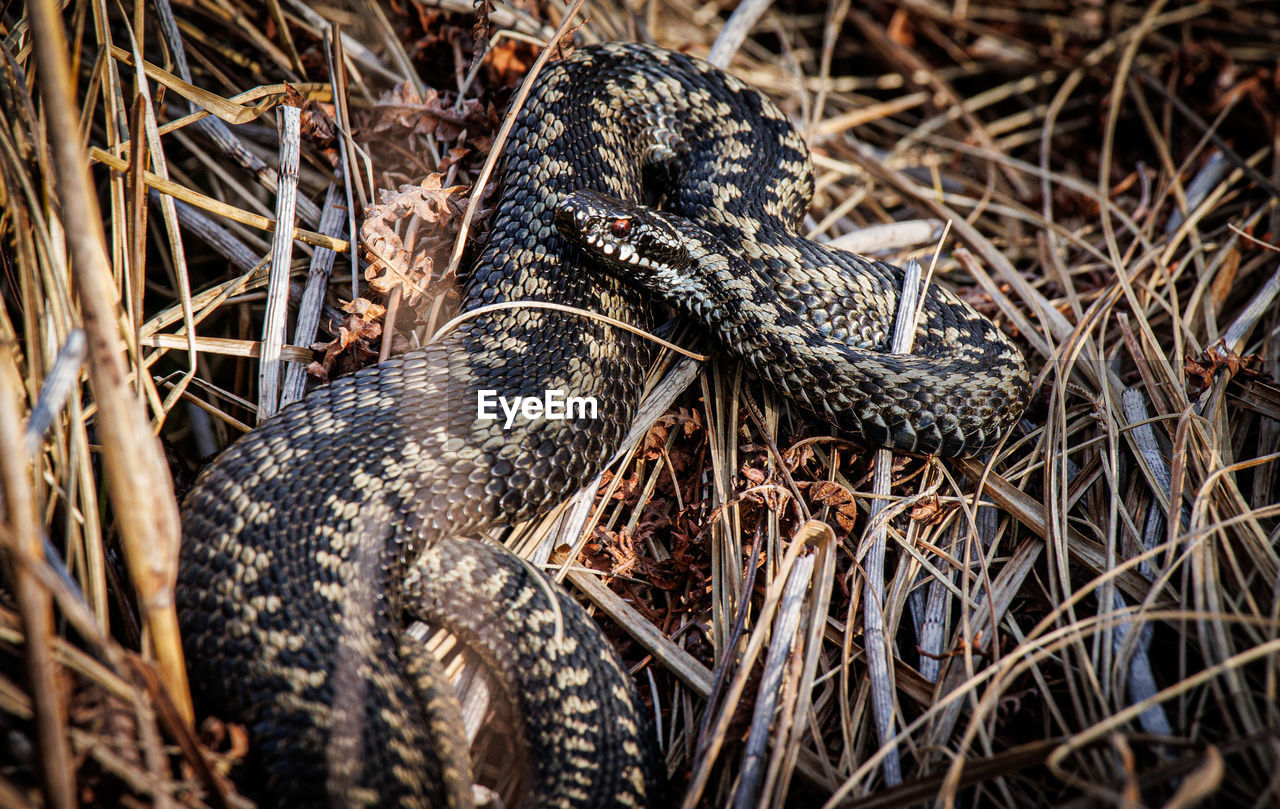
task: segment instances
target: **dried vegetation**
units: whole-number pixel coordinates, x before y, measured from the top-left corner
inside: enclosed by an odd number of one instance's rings
[[[805,421],[733,365],[666,354],[655,370],[649,419],[593,494],[504,538],[592,602],[650,699],[675,791],[686,806],[1125,805],[1270,805],[1280,801],[1280,384],[1280,211],[1280,14],[1272,2],[991,2],[743,3],[733,15],[716,3],[591,1],[579,14],[541,0],[502,5],[445,0],[311,7],[296,0],[161,0],[155,3],[32,0],[2,9],[0,432],[5,570],[0,592],[0,805],[244,806],[233,781],[246,733],[211,719],[192,732],[169,606],[176,542],[169,470],[180,491],[201,463],[316,377],[339,374],[419,343],[452,316],[464,245],[481,240],[494,186],[486,166],[514,89],[561,27],[583,42],[634,38],[714,56],[777,100],[804,131],[814,151],[818,187],[808,234],[900,262],[939,254],[933,282],[953,285],[1021,341],[1036,373],[1035,397],[1016,436],[985,460],[953,461],[873,454]],[[296,240],[271,238],[275,218],[293,220]],[[353,267],[347,238],[358,227],[362,265]],[[695,330],[679,328],[672,340],[695,346]]]

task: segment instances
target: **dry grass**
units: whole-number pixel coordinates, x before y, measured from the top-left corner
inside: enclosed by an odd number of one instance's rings
[[[1096,805],[1273,805],[1280,800],[1280,553],[1280,309],[1278,305],[1280,18],[1272,3],[834,2],[769,8],[716,49],[736,74],[772,95],[801,125],[814,151],[818,182],[809,235],[928,264],[944,221],[952,225],[934,272],[1019,337],[1037,374],[1035,398],[1014,438],[981,462],[894,457],[891,465],[805,421],[730,363],[665,355],[655,369],[650,416],[596,492],[503,538],[593,602],[650,699],[675,789],[687,806]],[[452,314],[459,231],[482,234],[486,200],[472,196],[476,221],[462,228],[462,201],[486,165],[507,99],[557,28],[582,22],[552,3],[493,8],[489,54],[475,66],[470,2],[308,8],[294,1],[203,0],[174,3],[170,45],[154,5],[72,0],[60,14],[71,44],[57,49],[44,0],[3,7],[0,137],[4,308],[0,312],[0,541],[7,562],[0,605],[0,805],[242,806],[227,774],[244,752],[244,731],[213,722],[191,732],[166,610],[175,559],[166,514],[174,506],[164,468],[143,464],[162,436],[179,490],[196,467],[273,407],[257,378],[282,361],[296,389],[317,320],[336,329],[319,371],[334,374],[419,342]],[[579,39],[644,39],[706,55],[726,21],[717,3],[591,1]],[[371,216],[362,239],[375,260],[353,306],[348,214],[426,176]],[[284,147],[301,142],[295,194],[278,181]],[[301,113],[302,133],[275,130],[276,107],[320,102]],[[270,221],[296,207],[294,239],[272,237]],[[87,373],[76,373],[75,328],[89,331]],[[265,314],[302,325],[262,342]],[[889,494],[873,496],[872,466],[892,473]],[[52,425],[33,441],[14,414]],[[673,341],[697,348],[693,330],[677,330]],[[58,78],[55,53],[74,71]]]

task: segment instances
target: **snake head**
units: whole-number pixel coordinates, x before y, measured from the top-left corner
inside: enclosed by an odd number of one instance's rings
[[[564,237],[588,256],[614,274],[650,287],[660,284],[688,266],[691,260],[688,250],[678,230],[659,213],[649,208],[590,190],[578,190],[562,198],[554,214],[555,225]]]

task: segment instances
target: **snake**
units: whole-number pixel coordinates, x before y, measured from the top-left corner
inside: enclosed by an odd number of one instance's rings
[[[724,349],[785,397],[862,443],[954,457],[975,453],[1000,442],[1025,406],[1029,382],[1022,353],[995,325],[945,290],[926,297],[919,314],[919,331],[910,352],[898,354],[884,350],[903,284],[903,271],[893,265],[814,245],[793,235],[766,235],[763,251],[782,262],[747,260],[731,228],[702,223],[585,188],[565,197],[553,216],[561,235],[610,272],[634,284],[705,325]],[[830,277],[859,280],[858,286],[828,282]],[[878,290],[869,294],[857,288],[864,283]]]
[[[717,270],[722,249],[751,266],[753,296],[767,285],[790,319],[764,339],[770,344],[804,321],[852,352],[851,388],[832,406],[854,414],[838,421],[868,441],[899,441],[921,450],[977,452],[1009,432],[1026,393],[1021,357],[996,328],[950,294],[932,289],[923,304],[922,343],[939,349],[923,361],[892,364],[881,355],[901,283],[901,271],[830,250],[795,233],[814,191],[808,149],[785,115],[760,92],[695,57],[640,44],[605,43],[546,64],[516,113],[502,159],[499,198],[462,290],[462,319],[427,345],[317,388],[236,441],[204,469],[183,502],[183,539],[176,596],[189,677],[199,711],[245,725],[251,741],[244,788],[266,806],[471,807],[474,775],[449,673],[405,629],[414,620],[447,629],[491,668],[517,718],[512,731],[525,752],[520,791],[526,805],[552,807],[662,806],[663,772],[647,709],[617,654],[583,607],[538,569],[485,538],[490,531],[546,513],[598,475],[634,420],[652,347],[640,333],[653,327],[658,303],[582,231],[561,231],[581,211],[584,191],[673,218],[690,267]],[[481,413],[480,396],[539,397],[550,391],[599,403],[597,410],[553,419],[523,410],[513,423]],[[762,300],[746,307],[747,321],[767,318]],[[978,425],[971,414],[997,414]],[[723,301],[703,309],[745,306]]]

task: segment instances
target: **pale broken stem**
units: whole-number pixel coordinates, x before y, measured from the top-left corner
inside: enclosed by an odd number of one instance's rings
[[[33,456],[39,452],[45,434],[63,408],[79,379],[87,348],[84,331],[80,329],[73,329],[68,335],[40,389],[38,400],[29,417],[24,436],[27,453]]]
[[[836,554],[839,543],[829,525],[827,530],[811,536],[810,543],[816,545],[816,566],[812,578],[809,604],[805,612],[808,622],[807,636],[802,636],[803,647],[792,655],[801,666],[796,688],[791,690],[795,701],[791,708],[790,733],[775,744],[763,791],[772,796],[771,806],[784,806],[792,780],[792,774],[796,772],[828,789],[829,782],[815,778],[812,751],[800,749],[806,730],[820,738],[813,726],[813,702],[817,669],[821,654],[835,577]]]
[[[1280,267],[1259,287],[1259,289],[1224,333],[1221,342],[1221,347],[1214,350],[1225,359],[1231,352],[1244,352],[1246,338],[1253,330],[1263,315],[1272,310],[1272,305],[1280,290]]]
[[[868,524],[871,528],[863,564],[864,576],[864,630],[873,710],[879,743],[883,746],[889,744],[894,735],[894,693],[888,641],[884,628],[884,606],[885,596],[884,561],[887,539],[887,524],[876,518],[884,508],[891,489],[893,452],[888,449],[878,449],[874,459],[873,498],[869,506]],[[913,260],[906,266],[890,352],[897,354],[909,353],[912,346],[918,312],[922,272],[919,263]],[[901,763],[895,747],[885,756],[883,765],[886,784],[891,786],[901,783]]]
[[[798,530],[780,563],[776,576],[766,593],[764,602],[733,677],[725,692],[721,705],[733,706],[739,703],[763,645],[782,596],[785,585],[802,549],[819,541],[831,531],[830,527],[820,521],[810,520]],[[713,767],[728,736],[728,726],[736,714],[731,708],[719,712],[703,743],[694,753],[694,764],[682,805],[683,809],[693,809],[698,806],[711,776]]]
[[[317,248],[312,255],[306,285],[299,308],[293,343],[299,346],[310,346],[315,340],[319,324],[329,277],[337,254],[326,248]],[[326,235],[337,236],[341,234],[345,212],[341,203],[341,192],[336,185],[330,184],[322,212],[319,228]],[[281,397],[281,406],[300,399],[305,391],[306,377],[305,373],[306,363],[292,362],[287,366]]]
[[[1121,624],[1114,629],[1113,648],[1120,661],[1128,657],[1126,684],[1128,700],[1130,704],[1147,700],[1158,691],[1149,654],[1152,632],[1151,624],[1132,626]],[[1139,388],[1130,388],[1122,391],[1121,406],[1126,419],[1132,427],[1133,440],[1139,452],[1145,457],[1157,480],[1167,492],[1172,490],[1172,478],[1151,425],[1145,397]],[[1151,551],[1158,543],[1158,536],[1164,524],[1164,514],[1157,499],[1153,498],[1144,527],[1141,551]],[[1156,703],[1138,717],[1145,732],[1160,735],[1171,735],[1173,731],[1163,705]],[[1169,514],[1179,513],[1184,526],[1189,521],[1189,511],[1185,505],[1171,503]],[[1112,590],[1113,606],[1118,613],[1126,608],[1123,595]],[[1142,562],[1138,569],[1144,575],[1152,577],[1154,572],[1148,562]]]
[[[280,349],[284,342],[288,310],[288,289],[293,247],[291,228],[276,227],[273,235],[271,263],[262,341],[262,353],[259,369],[259,385],[258,424],[266,421],[277,412],[280,402]],[[279,108],[280,162],[275,217],[277,223],[292,224],[295,216],[300,152],[301,109],[285,104]]]
[[[743,754],[741,776],[734,796],[733,809],[748,809],[756,804],[775,710],[782,688],[790,651],[799,629],[801,607],[813,573],[815,556],[810,554],[798,558],[787,579],[766,657],[757,698],[753,710],[750,730]]]
[[[594,604],[616,622],[627,628],[628,634],[650,653],[682,683],[699,696],[705,698],[709,695],[714,677],[711,671],[686,651],[669,640],[664,633],[657,628],[633,607],[602,583],[596,572],[574,569],[569,571],[567,578]]]
[[[897,221],[861,228],[831,239],[827,244],[828,247],[865,255],[907,249],[920,245],[935,242],[942,238],[943,226],[938,219],[917,219],[905,221]]]
[[[752,29],[772,4],[772,0],[744,0],[732,13],[716,39],[707,58],[708,63],[722,69],[726,69]]]
[[[816,552],[798,557],[787,580],[777,617],[773,623],[772,634],[742,764],[742,773],[734,800],[734,809],[746,809],[760,804],[761,796],[768,795],[772,798],[766,805],[783,805],[797,759],[806,724],[804,720],[810,709],[814,680],[834,575],[835,533],[824,522],[813,523],[818,530],[807,535]],[[766,769],[763,755],[772,742],[773,750]],[[774,716],[780,694],[784,698],[780,711]],[[801,629],[802,617],[807,621],[807,632]],[[784,684],[784,677],[789,671],[790,680]]]
[[[242,340],[230,338],[196,337],[195,342],[198,352],[248,358],[261,358],[263,350],[261,341]],[[142,336],[139,346],[169,350],[181,349],[187,346],[187,338],[180,334],[154,334]],[[310,348],[285,344],[279,347],[279,357],[287,362],[300,363],[310,362],[315,355]]]

